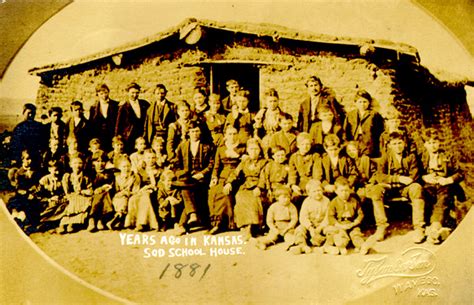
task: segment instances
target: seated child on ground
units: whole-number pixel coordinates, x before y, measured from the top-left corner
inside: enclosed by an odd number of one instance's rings
[[[186,217],[181,217],[183,208],[183,201],[180,193],[177,189],[173,187],[172,183],[175,178],[174,172],[170,170],[166,170],[162,173],[159,185],[158,194],[158,207],[159,223],[160,231],[165,231],[171,228],[176,225],[176,227],[183,227],[186,221]]]
[[[367,254],[369,250],[369,246],[364,243],[364,238],[359,226],[363,219],[364,215],[358,200],[352,193],[349,182],[345,177],[337,177],[335,184],[335,191],[337,196],[330,202],[328,210],[328,225],[323,232],[328,236],[323,249],[326,253],[347,255],[347,248],[351,240],[356,252],[363,254]]]
[[[298,215],[296,207],[291,202],[291,192],[289,188],[280,188],[275,191],[275,197],[277,201],[271,205],[267,213],[266,222],[270,230],[267,235],[256,239],[256,246],[260,249],[265,250],[270,245],[276,244],[278,242],[283,238],[285,245],[285,250],[287,250],[294,244],[295,238],[294,232],[298,219]]]
[[[312,251],[311,246],[321,247],[326,239],[324,235],[323,231],[328,224],[327,214],[328,208],[330,202],[328,198],[324,196],[321,182],[316,180],[311,180],[306,184],[306,189],[308,196],[303,202],[300,214],[300,224],[296,230],[295,246],[293,252],[297,254],[302,252],[309,253]]]

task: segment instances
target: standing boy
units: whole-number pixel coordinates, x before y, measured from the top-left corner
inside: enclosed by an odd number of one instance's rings
[[[127,101],[119,107],[115,131],[115,135],[122,135],[125,146],[125,150],[129,155],[134,149],[136,139],[144,134],[144,129],[146,114],[149,104],[147,101],[138,98],[141,90],[139,85],[135,83],[132,83],[127,86],[128,97],[128,101]]]
[[[98,100],[90,109],[89,119],[91,130],[94,130],[102,145],[104,151],[111,151],[111,141],[115,133],[119,103],[109,98],[110,89],[106,84],[101,84],[96,87],[96,93]]]

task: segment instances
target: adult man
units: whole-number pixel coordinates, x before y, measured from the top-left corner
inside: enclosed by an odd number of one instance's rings
[[[101,142],[102,149],[105,151],[111,151],[111,141],[115,133],[115,128],[117,120],[118,108],[118,102],[110,99],[109,96],[110,90],[106,84],[99,84],[96,88],[96,93],[98,100],[90,109],[89,121],[92,129],[97,135]]]
[[[48,136],[44,125],[34,120],[36,113],[36,106],[30,103],[26,103],[23,108],[23,112],[24,121],[20,122],[13,130],[11,146],[12,158],[12,165],[19,164],[21,157],[22,150],[28,150],[36,155],[34,156],[38,158],[47,147]]]
[[[146,115],[149,104],[147,101],[138,99],[141,88],[137,83],[130,83],[127,87],[128,97],[128,101],[124,103],[119,107],[115,131],[115,135],[122,135],[125,147],[125,151],[130,154],[134,150],[135,140],[143,135]]]
[[[167,130],[168,126],[176,120],[176,108],[173,103],[166,99],[167,89],[163,84],[157,84],[154,93],[155,99],[150,106],[147,111],[145,120],[144,131],[144,136],[148,143],[150,144],[155,136],[159,136],[163,138],[166,143],[167,137]]]
[[[334,117],[337,123],[342,124],[344,120],[345,115],[343,107],[338,103],[333,93],[328,88],[324,87],[320,79],[315,76],[310,76],[305,85],[306,85],[309,96],[300,106],[298,116],[298,130],[301,132],[309,132],[311,128],[312,123],[318,120],[318,107],[325,105],[333,109]]]

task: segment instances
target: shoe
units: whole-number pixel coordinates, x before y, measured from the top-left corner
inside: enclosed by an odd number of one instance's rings
[[[69,224],[67,227],[67,233],[73,233],[75,232],[75,228],[74,228],[73,224]]]
[[[243,236],[244,241],[249,241],[252,237],[251,233],[251,229],[250,225],[246,225],[248,226],[245,226],[241,228],[241,232]]]
[[[198,219],[195,213],[190,213],[189,216],[189,218],[187,222],[187,225],[191,227],[196,225],[198,223]]]
[[[261,250],[265,250],[267,249],[267,245],[257,240],[256,245],[257,248]]]
[[[288,250],[288,252],[289,252],[294,255],[298,255],[303,253],[303,250],[301,246],[299,245],[293,245],[295,246],[291,246]]]
[[[377,242],[378,241],[383,241],[385,239],[386,227],[384,226],[378,226],[374,234],[373,235]]]
[[[97,230],[96,224],[94,219],[90,218],[92,219],[89,219],[87,230],[90,232],[96,232]]]
[[[57,233],[62,234],[66,234],[67,232],[67,228],[66,228],[67,226],[66,225],[58,227],[57,232]]]
[[[105,227],[102,221],[97,221],[97,229],[100,230],[104,230],[106,226]]]
[[[414,230],[413,237],[413,242],[417,244],[422,243],[424,240],[426,236],[425,237],[424,230],[421,228],[417,228]]]
[[[323,249],[324,253],[330,254],[333,255],[339,255],[340,252],[338,248],[334,246],[324,246]]]
[[[346,248],[344,247],[340,247],[339,249],[339,253],[342,255],[347,255],[347,253],[348,253]]]
[[[307,246],[303,246],[302,249],[303,253],[308,254],[312,253],[313,249],[310,247],[306,245]]]
[[[185,234],[186,232],[185,228],[181,226],[176,226],[175,229],[175,235],[177,236],[181,236]]]
[[[136,231],[140,232],[144,232],[145,231],[145,227],[142,225],[137,225],[136,230]]]
[[[217,226],[215,226],[211,228],[208,233],[212,235],[214,235],[220,232],[220,228]]]
[[[370,249],[374,248],[373,247],[377,242],[377,240],[375,234],[371,236],[362,244],[362,245],[360,249],[360,254],[365,255],[369,253]]]

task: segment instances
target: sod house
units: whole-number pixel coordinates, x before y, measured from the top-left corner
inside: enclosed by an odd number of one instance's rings
[[[294,115],[306,95],[305,81],[310,74],[320,77],[324,85],[332,89],[346,111],[352,110],[353,94],[361,87],[370,92],[377,102],[380,113],[384,116],[388,105],[393,105],[403,114],[402,120],[419,144],[419,136],[425,127],[438,127],[447,138],[445,145],[465,170],[473,162],[474,142],[472,117],[467,103],[465,86],[474,86],[472,80],[431,72],[420,64],[420,58],[417,50],[407,44],[378,40],[338,37],[303,32],[272,24],[257,24],[188,19],[177,26],[148,38],[72,61],[58,63],[31,69],[29,73],[40,76],[41,80],[36,102],[41,112],[58,105],[67,110],[69,103],[74,100],[82,100],[87,110],[94,101],[96,84],[104,82],[111,88],[111,97],[116,100],[125,100],[125,86],[132,81],[137,82],[142,88],[141,98],[151,101],[154,87],[158,83],[163,83],[169,89],[168,98],[172,101],[183,99],[190,100],[196,86],[206,86],[209,91],[226,95],[225,82],[230,79],[236,79],[252,93],[251,110],[260,108],[260,96],[265,89],[272,87],[279,91],[281,108]],[[467,179],[474,182],[474,176]]]

